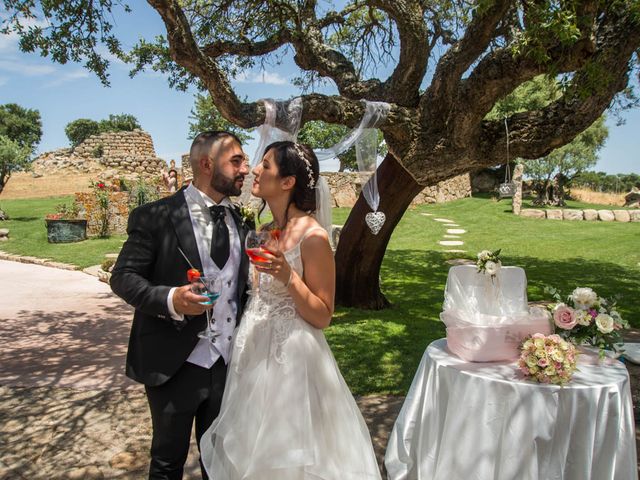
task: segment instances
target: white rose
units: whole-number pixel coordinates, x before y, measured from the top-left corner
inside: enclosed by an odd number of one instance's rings
[[[580,325],[586,326],[590,325],[592,318],[592,316],[585,310],[576,310],[575,312],[577,323]]]
[[[600,314],[596,317],[595,322],[597,327],[600,332],[606,334],[611,332],[614,328],[614,321],[612,317],[606,314]]]
[[[500,262],[487,261],[485,265],[485,271],[490,275],[496,275],[501,266]]]
[[[486,260],[486,259],[490,258],[491,254],[491,252],[487,250],[484,250],[477,254],[478,259],[482,261]]]
[[[571,295],[576,308],[584,310],[588,309],[595,304],[598,299],[597,294],[590,288],[576,288]]]

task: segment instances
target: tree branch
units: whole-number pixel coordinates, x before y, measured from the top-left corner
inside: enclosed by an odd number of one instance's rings
[[[370,4],[386,12],[394,21],[398,29],[400,41],[400,56],[397,64],[392,74],[380,87],[378,92],[374,93],[374,97],[385,98],[394,103],[406,106],[417,106],[419,99],[419,89],[425,74],[430,53],[432,48],[429,42],[429,33],[424,20],[424,11],[419,2],[412,0],[372,0]]]
[[[276,50],[285,44],[291,42],[292,34],[289,30],[282,29],[270,37],[264,40],[256,42],[252,42],[247,40],[243,41],[218,41],[210,44],[202,48],[202,52],[209,57],[216,58],[226,54],[248,56],[258,56],[267,54]]]
[[[496,28],[498,24],[508,11],[511,3],[507,0],[496,0],[491,6],[484,11],[475,13],[462,38],[453,45],[441,58],[436,69],[432,83],[423,98],[426,107],[430,108],[437,103],[444,107],[443,113],[453,101],[460,79],[464,73],[471,65],[487,48],[496,33]]]
[[[181,8],[179,0],[147,0],[150,5],[159,13],[166,27],[171,57],[178,64],[197,77],[201,79],[210,93],[222,115],[245,129],[251,127],[254,119],[261,114],[264,118],[264,111],[258,110],[257,104],[243,104],[233,90],[226,75],[215,61],[202,53],[192,35],[189,22]]]

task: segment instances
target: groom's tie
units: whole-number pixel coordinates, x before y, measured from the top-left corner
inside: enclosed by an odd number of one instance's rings
[[[221,269],[223,268],[229,257],[230,252],[229,237],[229,231],[225,221],[226,211],[225,207],[220,205],[210,206],[209,208],[213,221],[213,233],[212,237],[210,255],[217,266]]]

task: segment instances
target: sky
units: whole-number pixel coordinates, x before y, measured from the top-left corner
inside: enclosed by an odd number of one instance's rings
[[[104,87],[96,76],[78,64],[58,65],[36,53],[28,54],[19,51],[16,36],[0,35],[0,104],[16,103],[24,107],[39,110],[43,124],[43,136],[38,149],[39,153],[70,146],[63,129],[68,123],[79,118],[104,119],[110,114],[130,113],[138,119],[143,129],[151,134],[157,155],[167,161],[174,159],[179,163],[181,155],[189,151],[190,141],[188,137],[189,117],[194,101],[195,88],[182,92],[171,89],[164,75],[154,72],[145,72],[130,79],[128,66],[114,58],[109,71],[111,87]],[[612,115],[608,117],[609,137],[600,154],[600,159],[594,169],[611,173],[640,173],[640,108],[622,113],[625,124],[618,127]],[[232,82],[238,95],[253,100],[265,97],[283,99],[299,94],[299,90],[291,84],[298,72],[292,61],[285,61],[282,65],[269,67],[265,70],[253,70]],[[163,25],[158,15],[148,6],[139,0],[132,3],[134,12],[128,15],[121,12],[115,14],[115,31],[125,46],[132,46],[139,36],[149,39],[159,33],[164,33]],[[252,157],[259,139],[255,138],[244,147]],[[335,89],[328,87],[328,92],[334,93]],[[325,169],[338,167],[334,164]]]

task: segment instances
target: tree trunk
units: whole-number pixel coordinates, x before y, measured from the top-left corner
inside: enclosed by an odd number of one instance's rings
[[[372,234],[365,222],[365,215],[371,211],[362,194],[357,200],[342,230],[335,257],[336,263],[336,304],[353,307],[378,310],[390,306],[380,289],[379,277],[381,264],[390,238],[396,226],[413,199],[423,188],[409,174],[391,154],[387,154],[379,168],[377,175],[380,200],[379,210],[385,214],[386,220],[378,235]]]

